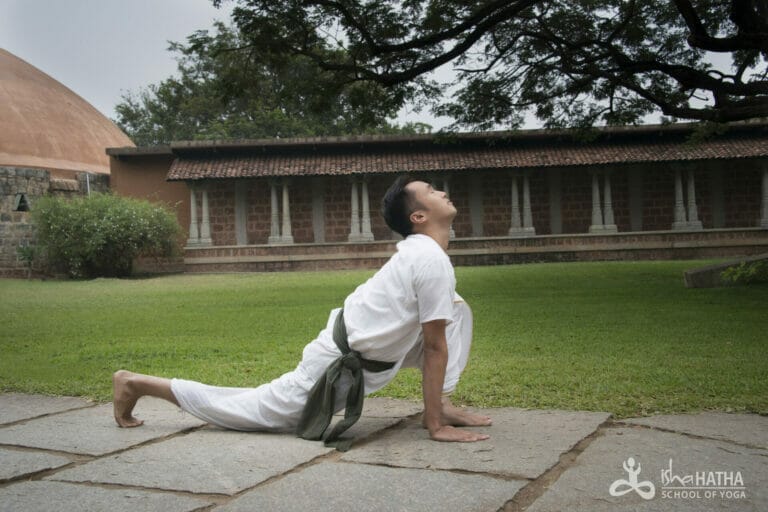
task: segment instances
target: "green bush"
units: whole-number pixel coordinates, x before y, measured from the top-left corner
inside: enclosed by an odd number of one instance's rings
[[[175,255],[180,228],[174,215],[164,207],[144,201],[107,194],[94,194],[89,197],[70,199],[47,197],[37,201],[32,211],[32,218],[37,231],[38,246],[42,251],[45,265],[52,270],[64,272],[73,277],[120,277],[130,275],[133,261],[137,256],[165,257]]]
[[[721,275],[722,279],[728,283],[739,284],[768,283],[768,260],[763,259],[751,262],[743,262],[738,265],[727,268]]]

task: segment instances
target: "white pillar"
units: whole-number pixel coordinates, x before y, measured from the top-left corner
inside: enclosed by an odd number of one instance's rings
[[[603,218],[602,214],[599,183],[599,177],[597,172],[592,172],[592,221],[588,232],[600,232],[604,230]]]
[[[208,192],[207,185],[202,188],[202,217],[200,229],[200,244],[210,246],[212,243],[210,228],[209,207]]]
[[[277,182],[274,180],[270,180],[270,184],[271,192],[270,196],[271,202],[271,222],[270,235],[268,239],[269,244],[281,243],[279,217],[278,203],[277,188]]]
[[[762,181],[762,191],[761,212],[760,227],[768,229],[768,168],[765,168],[763,172]]]
[[[604,209],[604,230],[608,232],[617,232],[617,227],[615,224],[612,202],[612,193],[610,177],[610,173],[604,173]]]
[[[359,210],[358,189],[356,180],[352,180],[351,187],[351,210],[350,231],[348,237],[348,241],[353,242],[358,242],[361,238],[360,231]]]
[[[283,212],[281,240],[282,243],[293,243],[293,237],[291,231],[290,205],[289,196],[289,187],[287,181],[283,181],[282,188],[282,208]]]
[[[532,215],[530,199],[530,192],[528,175],[522,175],[523,185],[522,217],[520,211],[518,180],[519,175],[512,175],[511,202],[512,213],[511,218],[511,226],[509,230],[508,235],[512,237],[520,237],[535,236],[535,231],[532,222]]]
[[[693,170],[689,170],[687,178],[687,203],[688,225],[688,229],[694,229],[698,230],[702,229],[702,224],[698,217],[695,190],[695,174]]]
[[[200,241],[197,213],[197,199],[194,184],[188,183],[190,190],[190,214],[189,237],[187,242],[187,246],[194,246],[199,245]]]
[[[369,200],[369,195],[367,183],[367,180],[364,178],[361,184],[362,213],[361,230],[361,239],[365,241],[373,241],[374,237],[372,233]]]
[[[528,233],[535,232],[532,221],[532,213],[530,195],[529,177],[526,173],[523,177],[523,229]]]
[[[676,230],[686,229],[687,226],[684,202],[682,180],[681,172],[677,168],[675,171],[675,197],[674,220],[672,228]]]

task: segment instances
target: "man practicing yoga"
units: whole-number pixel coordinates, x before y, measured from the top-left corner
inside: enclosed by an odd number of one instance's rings
[[[383,200],[382,212],[389,227],[405,238],[397,244],[397,251],[376,274],[347,297],[342,308],[333,310],[326,326],[304,350],[302,359],[295,370],[256,388],[215,387],[187,380],[159,378],[120,370],[114,374],[114,414],[119,427],[136,427],[144,423],[131,415],[137,400],[148,395],[165,399],[200,419],[224,428],[246,431],[294,431],[303,438],[334,440],[359,417],[364,395],[380,389],[393,379],[401,367],[421,368],[424,409],[423,422],[432,440],[466,442],[488,439],[487,435],[454,427],[489,426],[492,419],[455,407],[448,398],[455,388],[468,359],[472,333],[472,312],[456,291],[454,271],[446,251],[456,209],[445,193],[434,189],[430,184],[402,176],[388,189]],[[326,430],[331,414],[345,408],[345,425],[328,434]]]

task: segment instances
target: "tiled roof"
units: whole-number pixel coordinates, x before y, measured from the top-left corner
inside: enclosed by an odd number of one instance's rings
[[[458,171],[484,169],[512,169],[573,166],[602,165],[620,163],[749,158],[768,156],[768,131],[760,130],[747,136],[717,138],[694,144],[677,137],[664,141],[664,137],[643,138],[630,142],[626,137],[620,140],[586,143],[538,140],[534,143],[506,140],[494,145],[419,145],[409,147],[403,144],[385,146],[351,147],[344,150],[317,145],[310,148],[286,149],[273,151],[253,150],[241,147],[234,153],[181,152],[172,164],[168,176],[168,180],[194,180],[212,178],[231,178],[388,173],[430,171]]]

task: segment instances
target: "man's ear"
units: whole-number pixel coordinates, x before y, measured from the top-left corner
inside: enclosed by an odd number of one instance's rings
[[[411,213],[409,218],[413,226],[416,226],[422,224],[427,221],[427,216],[425,210],[416,210]]]

